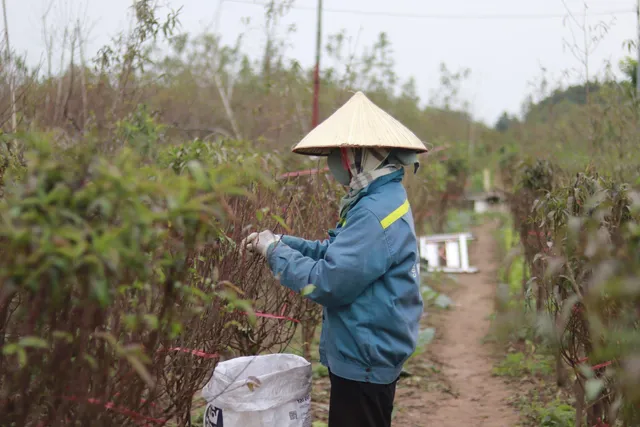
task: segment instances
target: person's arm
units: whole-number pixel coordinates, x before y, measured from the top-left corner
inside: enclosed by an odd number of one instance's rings
[[[348,224],[328,247],[322,259],[317,260],[303,255],[298,251],[287,245],[284,241],[274,246],[268,253],[267,258],[270,268],[283,285],[299,293],[309,285],[314,285],[314,290],[306,297],[326,307],[336,307],[350,304],[371,284],[389,270],[391,263],[390,254],[383,228],[378,218],[367,209],[359,209],[350,216]]]
[[[323,258],[330,243],[330,240],[318,241],[312,241],[288,235],[283,235],[281,241],[283,243],[287,246],[301,253],[303,256],[318,260]]]

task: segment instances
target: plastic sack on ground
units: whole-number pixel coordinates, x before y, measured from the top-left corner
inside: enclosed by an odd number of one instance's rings
[[[299,356],[287,354],[275,354],[273,355],[242,357],[226,361],[218,364],[210,381],[202,391],[202,395],[208,403],[204,418],[204,427],[312,427],[312,417],[310,409],[312,368],[307,360]]]

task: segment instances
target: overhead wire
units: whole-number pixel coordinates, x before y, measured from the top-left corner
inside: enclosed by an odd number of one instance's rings
[[[367,16],[376,16],[397,18],[443,20],[515,20],[556,19],[565,18],[571,15],[576,16],[585,16],[585,13],[571,13],[525,14],[419,14],[385,11],[376,11],[357,9],[346,9],[328,8],[324,7],[322,11],[328,13],[351,14]],[[599,11],[586,13],[586,16],[610,16],[628,14],[636,14],[638,11],[631,9],[617,9],[619,10]],[[268,7],[270,3],[262,1],[242,0],[223,0],[227,3],[245,4]],[[315,11],[317,7],[309,6],[292,5],[288,8],[295,10],[304,10]]]

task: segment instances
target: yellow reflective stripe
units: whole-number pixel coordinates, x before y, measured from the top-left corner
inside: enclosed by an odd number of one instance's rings
[[[341,219],[339,222],[339,226],[344,227],[345,224],[346,226],[346,219]]]
[[[398,208],[391,213],[381,221],[381,226],[382,224],[383,229],[386,229],[399,219],[405,215],[409,210],[410,205],[408,200],[404,200],[406,201]]]

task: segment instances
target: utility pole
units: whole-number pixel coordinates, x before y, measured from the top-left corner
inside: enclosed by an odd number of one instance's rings
[[[5,62],[4,66],[8,69],[7,75],[9,80],[11,102],[12,120],[12,131],[15,135],[17,131],[17,122],[16,101],[15,96],[14,73],[15,71],[11,69],[11,48],[9,38],[8,21],[7,16],[6,1],[2,0],[2,3],[5,35],[5,56],[4,60]]]
[[[640,0],[637,0],[637,26],[638,36],[636,41],[637,53],[636,78],[636,88],[639,95],[640,93]]]
[[[312,123],[312,129],[318,125],[319,121],[319,100],[320,78],[320,61],[322,45],[322,0],[318,0],[317,19],[317,29],[316,52],[316,60],[314,74],[314,87],[313,100]]]
[[[320,78],[320,63],[322,44],[322,0],[318,0],[317,13],[316,56],[315,67],[314,71],[312,117],[311,129],[316,128],[319,123],[319,100]],[[303,351],[303,355],[307,360],[311,360],[311,342],[315,331],[315,327],[310,326],[308,322],[302,322]],[[317,185],[320,185],[321,180],[315,180]]]

